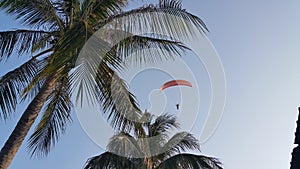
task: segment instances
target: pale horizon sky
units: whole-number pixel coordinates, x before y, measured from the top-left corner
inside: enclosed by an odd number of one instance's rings
[[[183,8],[203,19],[210,31],[208,36],[218,52],[223,65],[226,76],[227,88],[226,102],[223,117],[215,133],[201,148],[203,153],[219,158],[224,165],[224,169],[264,169],[268,168],[275,169],[290,168],[291,153],[293,148],[294,135],[298,113],[297,109],[300,103],[300,0],[294,0],[281,1],[277,0],[232,0],[216,2],[210,1],[183,0]],[[72,123],[47,158],[37,159],[30,159],[24,142],[12,163],[10,169],[28,168],[33,169],[50,169],[54,168],[81,169],[88,158],[99,154],[104,151],[92,142],[82,129],[74,113]],[[25,106],[19,106],[18,110],[12,119],[5,122],[0,121],[0,146],[2,147],[19,118]],[[0,31],[19,27],[11,19],[0,12]],[[19,59],[12,59],[7,62],[0,62],[0,75],[14,68]],[[138,81],[132,88],[139,92],[138,85],[144,80],[142,75]],[[144,0],[144,3],[156,2]],[[139,6],[138,3],[131,6]],[[142,100],[143,104],[148,101]]]

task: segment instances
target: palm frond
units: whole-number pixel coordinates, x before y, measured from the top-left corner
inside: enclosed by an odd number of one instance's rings
[[[24,101],[28,99],[28,101],[29,101],[36,96],[44,83],[46,76],[43,76],[43,71],[47,65],[48,63],[49,65],[48,59],[46,56],[45,58],[39,59],[39,70],[36,74],[34,78],[30,81],[22,91],[21,95],[22,97],[21,101]],[[37,58],[39,55],[43,55],[44,52],[42,52],[33,57],[33,58]]]
[[[23,30],[19,29],[21,30],[7,31],[0,32],[0,61],[5,58],[9,58],[14,51],[18,53],[19,55],[23,53],[28,52],[35,51],[39,49],[42,49],[47,46],[48,40],[50,40],[53,34],[53,32],[49,32],[36,30]],[[40,44],[38,48],[36,44]],[[40,42],[43,41],[43,43]]]
[[[58,28],[62,30],[63,28],[63,21],[58,17],[57,12],[53,6],[52,1],[50,0],[1,0],[0,3],[0,9],[6,10],[6,13],[13,15],[17,18],[15,19],[20,19],[22,23],[32,26],[37,27],[39,27],[45,24],[46,24],[50,31],[51,30],[55,29],[57,30]]]
[[[158,116],[155,120],[155,121],[148,124],[145,127],[148,132],[148,138],[145,140],[141,139],[139,139],[141,143],[141,144],[148,145],[148,149],[147,146],[145,151],[148,153],[148,156],[160,156],[161,153],[165,151],[170,151],[167,149],[162,149],[168,147],[165,145],[168,141],[169,135],[169,130],[173,129],[174,128],[179,128],[179,124],[176,121],[176,120],[175,116],[168,114],[163,114],[165,115]],[[145,142],[146,141],[146,143],[142,143]],[[167,147],[162,147],[165,146]]]
[[[164,144],[164,145],[162,148],[164,153],[163,154],[164,157],[167,157],[173,155],[177,153],[183,152],[189,150],[200,150],[200,146],[198,141],[192,134],[185,132],[178,132],[180,133],[176,133],[172,138],[170,138],[168,142]]]
[[[43,64],[39,61],[37,59],[33,58],[28,61],[19,67],[7,73],[3,76],[0,79],[0,106],[1,110],[0,114],[0,118],[7,119],[11,113],[15,110],[18,99],[21,94],[22,91],[30,82],[36,75],[40,70]]]
[[[183,169],[181,168],[188,169],[223,169],[221,164],[218,159],[210,157],[202,156],[203,155],[185,154],[179,154],[169,158],[164,161],[157,167],[154,169]]]
[[[84,169],[124,169],[143,168],[142,166],[144,165],[142,159],[138,159],[128,158],[123,156],[119,156],[115,154],[109,152],[105,152],[105,153],[99,155],[91,158],[87,160],[86,165],[85,163]]]
[[[157,117],[154,123],[150,125],[150,130],[149,128],[150,136],[155,136],[167,133],[168,131],[169,130],[173,128],[179,128],[179,124],[176,121],[176,117],[174,115],[168,114],[164,114],[162,115]]]
[[[43,115],[34,132],[30,137],[28,143],[28,147],[31,155],[35,155],[40,156],[47,155],[50,151],[51,147],[53,147],[58,140],[61,134],[63,134],[65,131],[67,123],[71,121],[71,117],[70,112],[71,112],[72,104],[70,100],[70,94],[68,80],[63,78],[56,87],[48,98],[45,109]]]
[[[182,7],[182,0],[159,0],[159,6],[162,8],[174,8],[181,9]]]
[[[57,14],[62,21],[64,21],[65,27],[70,27],[73,22],[74,18],[76,18],[79,16],[80,6],[80,0],[62,0],[64,1],[58,0],[51,0],[53,7],[55,10]]]
[[[134,137],[133,137],[129,134],[123,132],[113,136],[110,140],[108,146],[107,144],[107,149],[108,151],[116,154],[119,155],[131,158],[135,158],[142,157],[144,156],[143,151],[142,151]]]
[[[127,5],[127,1],[129,0],[104,0],[106,1],[100,0],[84,0],[81,7],[82,11],[82,19],[86,21],[91,25],[95,24],[95,23],[108,17],[111,15],[120,11]]]
[[[82,102],[83,96],[85,96],[87,101],[91,103],[95,101],[100,104],[102,109],[104,113],[109,113],[109,119],[114,127],[121,129],[131,128],[134,121],[138,121],[141,113],[138,107],[139,107],[133,95],[129,92],[126,84],[115,72],[109,65],[112,65],[112,67],[116,67],[121,65],[122,61],[116,56],[112,56],[109,54],[105,55],[109,48],[105,49],[109,45],[101,44],[102,42],[96,38],[92,37],[96,43],[92,43],[82,50],[81,53],[83,57],[79,58],[79,65],[74,71],[71,75],[71,82],[74,86],[72,90],[76,89],[76,100]],[[105,56],[104,58],[100,56]],[[103,51],[107,51],[103,53]]]
[[[191,50],[182,43],[177,41],[167,39],[167,37],[163,37],[158,35],[152,34],[148,34],[146,35],[136,35],[130,36],[122,40],[111,48],[112,49],[108,52],[108,56],[117,56],[118,59],[127,62],[124,64],[135,64],[136,66],[140,66],[144,64],[148,64],[161,62],[170,59],[174,59],[178,56],[180,56],[185,52]],[[110,59],[111,60],[114,58]]]
[[[115,128],[121,130],[127,130],[127,131],[131,130],[134,125],[134,123],[139,122],[142,113],[136,100],[134,95],[130,92],[125,83],[121,78],[108,67],[104,66],[100,66],[96,79],[97,87],[99,90],[96,91],[97,97],[102,106],[101,107],[105,113],[109,113],[108,119],[111,121],[111,125]],[[109,71],[109,73],[106,72]]]
[[[22,91],[22,98],[21,100],[22,102],[26,100],[30,101],[32,99],[36,96],[43,85],[44,84],[44,80],[46,79],[43,78],[37,77],[31,81]],[[38,74],[37,76],[39,76]]]
[[[57,39],[55,50],[49,59],[50,64],[45,71],[49,73],[50,72],[54,72],[59,69],[63,67],[65,67],[69,70],[75,67],[75,64],[78,57],[89,36],[91,36],[92,32],[88,31],[86,35],[86,31],[83,24],[81,23],[74,23],[74,26],[66,31],[61,37]]]
[[[70,77],[72,88],[73,93],[77,93],[76,98],[76,102],[78,102],[79,101],[82,105],[83,96],[86,96],[88,102],[90,102],[92,96],[93,99],[96,95],[95,94],[96,89],[95,88],[96,84],[95,77],[96,76],[99,65],[102,64],[107,67],[102,61],[100,56],[105,54],[100,53],[102,52],[101,47],[105,48],[108,45],[102,45],[100,44],[104,41],[98,41],[99,39],[92,35],[91,39],[92,42],[88,41],[86,45],[82,48],[80,55],[80,56],[77,60],[77,66],[71,74]],[[112,75],[109,74],[108,69],[103,69],[103,78],[108,77],[105,78],[109,79]]]
[[[119,14],[113,15],[104,20],[102,20],[94,26],[96,30],[100,29],[106,24],[113,21],[118,25],[117,27],[125,31],[133,33],[140,32],[154,32],[160,34],[167,35],[175,39],[190,38],[197,32],[204,34],[208,31],[208,29],[204,22],[198,17],[192,14],[181,8],[181,3],[177,0],[164,0],[166,1],[161,1],[161,3],[155,6],[151,4],[140,8],[129,11],[123,12]]]

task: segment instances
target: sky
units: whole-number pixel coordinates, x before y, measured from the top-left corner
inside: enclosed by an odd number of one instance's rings
[[[207,35],[219,54],[220,59],[223,65],[226,78],[226,101],[223,116],[217,129],[209,140],[200,146],[202,153],[219,158],[227,169],[262,169],[269,168],[276,169],[289,168],[296,124],[298,113],[297,109],[300,104],[300,30],[300,10],[300,0],[288,0],[284,1],[276,0],[231,0],[218,2],[201,0],[183,0],[183,8],[203,19],[207,25],[210,31]],[[53,149],[47,158],[36,158],[30,159],[24,142],[10,167],[11,169],[26,168],[36,169],[41,168],[81,168],[88,158],[101,153],[103,149],[98,146],[89,138],[80,125],[75,113],[73,113],[73,123],[69,125],[67,131]],[[147,90],[153,88],[162,82],[157,82],[145,81],[157,76],[155,71],[150,71],[139,74],[133,81],[130,87],[140,100],[141,105],[145,108],[149,107],[149,101],[147,104]],[[20,105],[13,118],[5,122],[0,122],[0,146],[2,146],[15,125],[25,107],[24,105]],[[199,62],[196,66],[191,63],[191,67],[201,72],[196,77],[204,93],[208,85],[207,75]],[[0,13],[0,31],[20,27],[12,18]],[[19,57],[0,63],[0,74],[2,75],[13,68],[25,58]],[[178,101],[172,98],[167,106],[168,111],[174,110],[172,104]],[[177,96],[170,96],[172,90],[176,93],[175,89],[171,89],[165,93],[167,98]],[[209,102],[204,98],[210,96],[204,94],[200,104]],[[200,114],[199,124],[203,122],[204,114]],[[131,7],[139,6],[136,0]],[[159,77],[168,78],[164,74]],[[143,3],[151,3],[152,1],[145,1]],[[145,84],[144,88],[138,87]],[[187,62],[193,61],[187,58]]]

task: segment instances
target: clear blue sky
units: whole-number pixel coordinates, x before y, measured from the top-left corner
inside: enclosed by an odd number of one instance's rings
[[[225,70],[227,85],[227,99],[223,118],[216,132],[202,147],[202,153],[219,157],[227,169],[264,169],[268,168],[275,169],[289,168],[297,116],[297,108],[300,104],[300,9],[300,0],[288,0],[284,1],[276,0],[232,0],[215,2],[209,1],[183,0],[184,8],[202,18],[211,30],[208,36],[218,51]],[[48,169],[57,168],[82,168],[87,158],[102,152],[103,150],[95,145],[82,130],[74,114],[74,122],[69,127],[66,133],[47,158],[43,159],[30,159],[24,143],[12,164],[10,169],[27,168],[35,169],[42,168]],[[24,107],[20,106],[14,118],[6,122],[0,122],[0,147],[4,143],[19,117]],[[1,13],[0,18],[0,30],[6,30],[19,27],[12,20]],[[19,62],[17,58],[4,63],[0,63],[0,74],[13,69],[15,64]]]

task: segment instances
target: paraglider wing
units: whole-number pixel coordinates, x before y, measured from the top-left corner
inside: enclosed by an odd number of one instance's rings
[[[173,80],[168,82],[167,82],[161,86],[160,90],[162,91],[163,90],[170,87],[175,86],[182,85],[192,87],[192,84],[189,82],[185,80]]]

